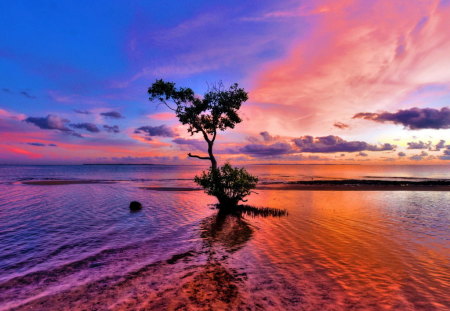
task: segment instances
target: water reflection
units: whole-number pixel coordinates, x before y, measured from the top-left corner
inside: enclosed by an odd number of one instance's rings
[[[240,205],[236,209],[229,211],[219,210],[216,214],[206,218],[201,225],[201,236],[206,242],[210,248],[217,246],[224,248],[227,252],[231,253],[243,247],[246,242],[250,240],[253,234],[253,229],[244,216],[257,217],[281,217],[287,215],[287,211],[282,209],[262,207],[257,207],[249,205]]]
[[[449,210],[441,200],[446,193],[439,194],[410,192],[322,192],[318,191],[304,192],[261,191],[260,195],[249,200],[253,204],[263,203],[276,207],[288,207],[289,217],[276,222],[259,219],[251,223],[261,228],[244,251],[236,254],[233,264],[244,266],[249,276],[248,285],[251,298],[255,300],[268,296],[271,304],[286,309],[296,307],[287,300],[295,295],[305,297],[302,306],[313,310],[320,305],[331,306],[323,309],[344,310],[352,309],[379,310],[391,308],[398,310],[446,310],[450,306],[448,298],[449,274],[449,255],[448,230]],[[253,269],[254,262],[258,263]]]
[[[189,280],[181,286],[184,295],[188,295],[191,305],[198,310],[215,310],[232,309],[244,307],[246,304],[242,293],[246,292],[243,281],[247,279],[247,274],[228,267],[227,261],[232,254],[245,246],[245,245],[252,237],[254,233],[253,226],[244,219],[243,214],[251,215],[254,217],[267,217],[272,216],[279,217],[287,214],[282,210],[266,208],[259,208],[251,206],[241,206],[238,210],[231,212],[220,211],[202,221],[200,228],[201,232],[201,236],[204,242],[203,250],[207,257],[206,264],[198,268],[196,273],[191,276]]]
[[[230,253],[232,253],[244,246],[246,242],[250,240],[253,234],[253,230],[246,220],[241,215],[223,212],[218,211],[218,213],[205,219],[202,223],[201,228],[201,236],[204,240],[211,253],[215,247],[220,247]]]

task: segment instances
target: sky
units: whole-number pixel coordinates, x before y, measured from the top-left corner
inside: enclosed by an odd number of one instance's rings
[[[188,151],[201,155],[207,148],[201,137],[189,135],[170,110],[148,99],[147,88],[158,79],[175,82],[178,87],[191,87],[200,98],[212,84],[221,82],[226,86],[236,82],[249,93],[249,100],[243,104],[240,111],[243,121],[233,129],[219,133],[215,148],[219,161],[237,163],[420,164],[450,164],[450,0],[369,0],[191,1],[48,1],[0,1],[0,164],[150,163],[173,164],[200,164],[201,160],[188,158]]]

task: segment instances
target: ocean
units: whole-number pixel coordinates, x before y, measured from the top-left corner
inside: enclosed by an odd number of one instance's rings
[[[258,190],[248,198],[248,205],[286,210],[288,214],[280,216],[245,215],[241,217],[218,214],[214,207],[215,199],[199,191],[161,191],[169,187],[193,190],[196,186],[191,179],[205,167],[196,166],[127,165],[69,165],[65,166],[0,166],[0,310],[222,310],[389,310],[450,310],[450,191],[302,191],[273,189]],[[260,184],[279,184],[304,180],[357,179],[372,180],[450,180],[450,166],[394,165],[248,165],[247,170],[260,177]],[[96,183],[81,183],[48,185],[26,184],[22,182],[43,180],[100,181]],[[135,200],[141,202],[144,209],[130,213],[129,202]]]

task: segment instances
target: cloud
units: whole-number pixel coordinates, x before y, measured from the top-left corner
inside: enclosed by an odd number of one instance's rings
[[[241,153],[250,155],[256,157],[271,157],[283,155],[295,152],[294,151],[289,143],[278,142],[276,143],[267,145],[263,144],[249,144],[239,148],[235,152],[231,151],[230,153]]]
[[[48,144],[36,142],[28,142],[27,144],[32,146],[43,147],[49,146],[52,147],[57,147],[57,145],[52,143],[53,144]]]
[[[369,155],[367,153],[363,152],[359,152],[357,156],[367,157]]]
[[[0,118],[5,118],[17,120],[22,120],[26,119],[26,116],[23,114],[21,114],[5,110],[0,108]]]
[[[292,8],[288,10],[271,11],[259,16],[247,17],[242,18],[243,21],[251,21],[255,22],[266,21],[272,19],[281,19],[303,17],[320,14],[323,14],[329,11],[329,8],[326,6],[321,6],[317,8],[308,7],[306,6],[297,8]]]
[[[91,123],[79,123],[75,124],[71,124],[68,126],[79,129],[83,129],[89,132],[96,133],[100,132],[100,129],[95,124]]]
[[[29,99],[36,99],[36,96],[35,96],[31,94],[27,91],[21,91],[17,93]],[[8,88],[2,88],[2,91],[9,94],[13,94],[16,93],[12,90]]]
[[[446,129],[450,128],[450,109],[446,107],[440,109],[428,108],[414,108],[400,110],[394,113],[387,112],[375,113],[359,113],[354,115],[353,118],[358,118],[375,121],[380,123],[391,122],[395,124],[402,124],[406,128],[414,130],[423,129]]]
[[[275,136],[271,135],[268,131],[263,131],[259,133],[259,136],[250,136],[246,137],[246,140],[251,143],[257,144],[263,142],[267,143],[271,142],[280,141],[281,139],[281,137],[279,136]]]
[[[444,160],[450,160],[450,146],[449,144],[446,148],[446,150],[444,150],[443,155],[439,157],[439,159]]]
[[[27,117],[24,122],[30,123],[42,129],[47,130],[55,130],[78,137],[83,137],[80,134],[75,132],[67,127],[66,124],[70,122],[70,120],[61,118],[55,115],[48,115],[45,117]]]
[[[81,110],[76,109],[72,110],[76,113],[81,114],[86,114],[84,115],[91,114],[91,112],[85,110]]]
[[[258,137],[250,136],[245,139],[251,143],[259,143],[260,139],[259,141]]]
[[[406,155],[407,154],[403,152],[399,152],[398,155],[400,157],[405,157]]]
[[[117,119],[124,118],[124,116],[120,113],[116,111],[111,111],[107,112],[104,112],[99,114],[107,118]]]
[[[43,147],[47,145],[46,144],[34,142],[29,142],[26,144],[33,146]]]
[[[162,113],[157,113],[148,115],[148,117],[152,119],[165,121],[170,120],[176,118],[175,114],[172,112],[160,112]]]
[[[162,125],[158,126],[143,126],[138,128],[133,132],[139,134],[143,133],[147,135],[148,136],[156,136],[169,137],[173,137],[177,136],[175,132],[170,128],[165,125]]]
[[[439,143],[436,144],[435,147],[434,151],[439,151],[444,148],[445,148],[445,145],[446,141],[444,140],[440,140]]]
[[[249,72],[262,62],[273,58],[274,54],[279,54],[283,48],[296,33],[301,32],[297,29],[288,29],[275,25],[262,31],[258,26],[242,22],[234,13],[230,15],[231,11],[227,10],[214,11],[205,13],[195,14],[174,27],[163,29],[156,29],[147,21],[137,19],[132,26],[133,30],[128,42],[130,57],[142,59],[141,70],[129,78],[116,84],[119,87],[124,87],[139,79],[153,79],[157,77],[183,77],[195,75],[213,70],[232,68],[234,72]],[[151,58],[145,57],[147,50],[162,47],[164,51],[176,51],[176,57],[173,57],[173,53],[161,53],[158,58]],[[237,26],[241,30],[238,36],[235,30]],[[218,32],[222,36],[216,36]],[[182,45],[183,49],[178,48]]]
[[[422,142],[424,141],[421,141],[417,142],[407,142],[408,147],[406,148],[409,149],[429,149],[431,145],[431,141],[427,142],[429,143]]]
[[[21,91],[20,94],[27,98],[31,99],[35,99],[37,97],[35,96],[30,94],[26,91]]]
[[[307,131],[316,135],[322,135],[325,124],[332,124],[337,120],[342,120],[359,112],[363,112],[369,107],[375,111],[396,111],[406,102],[414,102],[429,96],[427,100],[434,103],[440,98],[435,93],[424,87],[439,85],[443,88],[450,86],[450,33],[447,28],[450,17],[450,6],[437,8],[437,1],[427,0],[412,3],[405,1],[395,6],[391,0],[371,1],[369,7],[366,0],[339,1],[324,0],[307,2],[316,10],[323,6],[330,7],[325,15],[308,18],[308,26],[280,59],[269,63],[254,74],[250,99],[255,105],[248,107],[245,112],[252,118],[246,126],[253,129],[262,128],[260,124],[268,124],[265,128],[268,132],[301,133]],[[360,128],[358,133],[371,132],[370,128]]]
[[[270,135],[267,131],[264,131],[259,134],[264,138],[262,139],[266,142],[269,142],[274,140],[274,137]]]
[[[69,120],[65,119],[63,119],[55,115],[48,115],[45,117],[29,117],[24,120],[25,122],[33,124],[38,127],[42,129],[57,130],[65,132],[71,132],[72,130],[67,127],[66,124],[70,122]]]
[[[185,145],[190,146],[196,149],[201,151],[205,151],[207,150],[207,146],[205,141],[197,139],[188,139],[180,138],[176,138],[171,141],[178,145]]]
[[[409,159],[416,161],[419,161],[424,159],[424,157],[429,156],[427,155],[429,154],[424,151],[423,151],[419,154],[417,154],[410,157]]]
[[[112,133],[119,133],[120,131],[118,126],[116,125],[111,126],[107,125],[103,125],[103,127],[107,132]]]
[[[396,146],[387,143],[380,145],[372,145],[362,141],[346,141],[338,136],[328,135],[330,136],[316,137],[309,136],[305,136],[298,138],[292,140],[301,152],[318,153],[352,152],[369,151],[387,151],[394,150]]]
[[[346,124],[341,122],[336,122],[332,125],[335,127],[341,129],[345,129],[349,128],[349,125]]]

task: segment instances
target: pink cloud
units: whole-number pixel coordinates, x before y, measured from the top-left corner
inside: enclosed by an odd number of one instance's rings
[[[396,109],[400,108],[402,101],[410,94],[424,86],[432,84],[450,85],[450,29],[447,24],[450,19],[450,8],[438,7],[438,1],[422,1],[418,2],[381,0],[372,2],[353,0],[355,1],[319,1],[316,9],[327,7],[326,12],[315,19],[310,36],[295,45],[287,57],[270,64],[254,78],[254,87],[250,93],[252,102],[269,104],[268,106],[254,105],[247,108],[245,113],[250,116],[248,126],[255,131],[268,130],[276,134],[290,133],[294,135],[311,134],[324,134],[322,131],[337,120],[342,121],[350,119],[353,113],[369,109],[370,111]]]
[[[281,10],[268,12],[260,16],[252,17],[246,17],[242,20],[249,21],[263,21],[273,19],[280,19],[300,17],[316,15],[317,14],[322,14],[326,13],[330,11],[330,7],[326,5],[320,6],[315,7],[310,5],[306,5],[289,10]]]
[[[25,149],[11,146],[4,145],[0,145],[0,150],[2,150],[2,158],[5,157],[16,158],[17,160],[17,156],[25,156],[26,158],[35,159],[43,157],[41,156],[43,155],[37,153],[31,152]]]
[[[12,119],[17,120],[23,120],[27,117],[23,114],[21,114],[5,110],[0,108],[0,118]]]
[[[148,119],[149,118],[157,120],[165,121],[174,119],[176,117],[174,113],[172,112],[160,112],[162,113],[157,113],[148,115]]]

